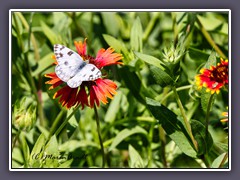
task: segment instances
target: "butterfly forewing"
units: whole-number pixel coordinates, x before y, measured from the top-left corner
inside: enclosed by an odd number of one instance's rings
[[[68,48],[62,45],[58,44],[57,44],[55,45],[54,46],[54,53],[56,57],[58,64],[55,69],[55,71],[57,75],[61,80],[66,82],[78,72],[79,67],[83,67],[86,64],[80,56],[75,52]]]

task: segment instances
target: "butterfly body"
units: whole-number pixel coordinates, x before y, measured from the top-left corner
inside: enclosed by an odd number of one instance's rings
[[[84,61],[80,55],[68,48],[62,45],[58,44],[54,45],[54,53],[56,57],[58,64],[55,68],[55,72],[58,77],[63,81],[67,83],[68,86],[72,88],[76,88],[80,86],[81,85],[83,81],[92,81],[97,79],[101,77],[102,76],[101,72],[95,65],[91,64],[88,63],[88,61]]]

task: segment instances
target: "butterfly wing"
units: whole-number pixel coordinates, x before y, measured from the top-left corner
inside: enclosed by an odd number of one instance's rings
[[[68,86],[72,88],[75,88],[81,85],[83,81],[92,81],[97,79],[101,77],[102,76],[101,72],[95,65],[91,64],[86,64],[83,68],[79,70],[75,76],[71,78],[67,81]]]
[[[86,64],[83,60],[80,55],[68,48],[62,45],[58,44],[54,45],[54,53],[56,57],[58,64],[55,68],[56,75],[63,81],[67,82],[70,78],[77,74],[79,70],[80,69],[86,65]]]

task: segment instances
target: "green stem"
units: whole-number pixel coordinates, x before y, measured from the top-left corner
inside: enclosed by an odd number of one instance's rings
[[[49,140],[55,131],[57,127],[57,126],[62,118],[64,114],[65,116],[66,112],[63,108],[62,110],[58,115],[54,121],[49,131],[49,133],[48,140]]]
[[[96,119],[97,129],[99,140],[101,148],[102,158],[102,168],[106,167],[105,166],[105,156],[103,142],[101,136],[100,127],[100,123],[98,114],[97,109],[95,103],[94,104],[94,110]]]
[[[179,91],[189,89],[193,86],[191,85],[187,85],[185,86],[181,86],[183,87],[176,88],[176,91]],[[175,93],[172,91],[171,90],[168,94],[164,95],[164,99],[163,97],[161,101],[161,103],[165,101],[167,98],[173,94]],[[157,101],[160,100],[161,96],[162,97],[162,93],[160,96],[158,96],[155,98]]]
[[[58,136],[61,131],[67,124],[71,117],[75,114],[78,109],[78,105],[73,111],[64,121],[61,125],[56,131],[54,134],[57,136],[57,134]]]
[[[34,48],[34,56],[36,61],[40,60],[39,48],[38,47],[37,42],[33,33],[29,33],[29,36],[31,36],[31,41]],[[18,16],[26,30],[31,32],[31,30],[28,30],[31,28],[28,24],[26,20],[22,14],[23,13],[17,12],[16,13],[17,17]],[[34,13],[31,13],[31,15],[32,17]]]
[[[183,106],[176,90],[176,88],[174,85],[172,88],[175,95],[176,100],[179,107],[182,115],[183,117],[184,122],[186,126],[188,133],[191,139],[196,151],[198,150],[197,142],[196,141],[193,136],[190,124],[188,120],[187,121],[187,117]]]
[[[161,152],[160,156],[161,156],[164,168],[167,168],[168,167],[166,157],[165,147],[166,145],[166,137],[165,132],[162,126],[160,124],[159,129],[159,133],[161,144]]]
[[[152,151],[151,147],[153,136],[153,132],[155,124],[151,124],[151,125],[148,136],[148,140],[149,144],[148,149],[148,167],[151,168],[152,166]]]
[[[207,108],[206,117],[205,121],[206,125],[205,123],[206,131],[206,135],[205,133],[206,137],[205,135],[206,139],[208,139],[208,131],[209,117],[211,106],[213,99],[214,95],[213,93],[210,97]]]
[[[19,129],[16,135],[13,140],[12,147],[12,151],[13,153],[13,149],[15,145],[17,140],[19,137],[21,131]]]
[[[228,157],[228,153],[226,153],[219,166],[220,169],[224,164]]]
[[[143,41],[146,41],[153,28],[156,21],[159,17],[159,13],[157,12],[156,11],[153,15],[153,16],[147,26],[143,36]]]
[[[221,50],[216,44],[210,35],[207,31],[203,26],[199,19],[197,18],[196,17],[196,22],[197,22],[199,26],[201,31],[209,43],[216,51],[221,57],[225,59],[227,58],[223,52]]]

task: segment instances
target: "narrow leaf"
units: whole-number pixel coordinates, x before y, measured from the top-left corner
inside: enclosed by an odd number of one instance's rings
[[[194,148],[192,144],[189,136],[182,122],[177,119],[177,115],[171,111],[166,107],[162,105],[158,102],[152,99],[148,98],[146,98],[146,100],[148,108],[154,117],[158,120],[159,124],[161,124],[168,136],[175,142],[182,152],[191,157],[196,157],[197,153]]]
[[[58,158],[57,158],[59,155],[58,148],[58,144],[55,134],[54,137],[53,135],[47,144],[45,148],[43,160],[45,160],[45,167],[51,168],[55,168],[58,167]]]
[[[24,163],[25,165],[23,166],[28,167],[29,166],[30,152],[27,142],[22,132],[20,135],[20,139],[22,147],[24,158]]]
[[[221,166],[222,166],[227,162],[228,156],[227,158],[227,153],[222,153],[221,155],[216,158],[213,162],[211,166],[213,168],[221,168]]]
[[[134,22],[131,30],[131,36],[130,41],[131,49],[137,51],[141,52],[142,50],[142,37],[143,35],[141,22],[138,16],[137,18]]]
[[[155,79],[156,83],[160,85],[162,87],[164,87],[168,85],[172,85],[174,82],[174,81],[166,72],[159,68],[154,66],[150,66],[150,70],[152,74],[154,79]]]
[[[145,130],[139,126],[137,126],[131,129],[124,129],[120,132],[117,135],[114,139],[109,149],[109,151],[111,151],[119,144],[125,139],[130,136],[134,134],[139,133],[147,135],[147,134],[146,130]]]
[[[53,58],[52,60],[51,57],[53,54],[54,53],[50,53],[48,54],[38,61],[37,67],[36,70],[35,69],[32,73],[32,76],[36,76],[43,72],[45,69],[52,65],[54,61],[53,62]]]
[[[144,168],[144,164],[143,160],[139,154],[133,146],[129,145],[128,151],[129,149],[130,163],[130,168]]]
[[[205,113],[207,112],[207,109],[210,98],[212,95],[210,92],[206,92],[206,88],[203,88],[201,91],[201,104],[202,108]],[[210,105],[210,110],[211,110],[214,103],[215,97],[216,99],[216,94],[213,94],[213,96],[214,96],[212,101]]]
[[[138,76],[137,76],[135,72],[131,72],[129,68],[126,66],[125,66],[118,70],[121,72],[119,73],[124,81],[126,85],[130,90],[130,91],[135,98],[140,102],[143,104],[145,104],[145,101],[141,93],[141,89],[143,89],[142,83]]]
[[[206,134],[206,129],[204,125],[200,122],[196,120],[191,120],[191,126],[193,135],[196,140],[198,144],[198,155],[200,155],[204,154],[209,153],[211,148],[212,148],[213,144],[213,140],[211,135],[208,131],[207,137]]]
[[[48,38],[52,45],[56,44],[57,42],[58,44],[58,38],[55,32],[50,28],[42,21],[40,22],[43,32],[47,38]]]
[[[140,59],[144,61],[149,64],[153,65],[163,70],[164,70],[164,68],[161,64],[161,61],[158,59],[152,56],[140,53],[141,52],[134,52],[135,55]]]
[[[118,112],[119,112],[121,99],[122,98],[122,94],[123,93],[119,92],[118,93],[111,102],[106,113],[105,118],[104,117],[105,122],[110,122],[110,123],[114,121]]]
[[[31,152],[30,161],[30,163],[29,163],[31,167],[39,167],[40,165],[40,159],[37,157],[41,157],[40,155],[42,150],[44,149],[46,139],[45,138],[44,134],[41,134],[38,138]]]
[[[104,33],[103,37],[105,41],[106,41],[108,45],[115,49],[116,51],[121,52],[123,53],[125,57],[130,57],[128,58],[124,58],[122,59],[124,63],[124,64],[128,64],[131,58],[131,56],[124,44],[125,43],[123,43],[115,38],[109,35],[105,34]]]
[[[216,59],[216,55],[215,51],[212,51],[209,57],[208,58],[208,59],[204,67],[205,68],[209,69],[211,66],[216,66],[217,60]]]
[[[58,168],[70,168],[71,165],[73,161],[73,159],[69,159],[71,160],[66,161],[60,165],[59,166]]]

